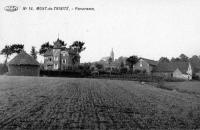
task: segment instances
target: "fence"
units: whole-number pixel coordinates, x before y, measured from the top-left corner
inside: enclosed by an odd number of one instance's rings
[[[144,75],[146,74],[140,75],[142,74],[127,74],[119,75],[115,75],[103,74],[105,75],[101,75],[89,76],[89,78],[93,78],[106,79],[121,80],[127,80],[138,81],[143,82],[141,81],[146,82],[158,82],[163,81],[163,78],[158,76]]]

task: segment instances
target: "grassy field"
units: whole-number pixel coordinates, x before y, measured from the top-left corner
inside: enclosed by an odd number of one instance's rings
[[[31,77],[10,77],[2,76],[0,79],[0,129],[70,129],[114,129],[112,130],[121,129],[195,129],[200,128],[200,98],[192,93],[184,93],[176,91],[170,91],[153,87],[147,84],[143,85],[132,81],[123,81],[99,79],[86,79],[64,78]]]
[[[183,82],[166,82],[164,83],[164,87],[171,89],[178,90],[176,91],[183,92],[192,94],[199,95],[200,97],[200,81],[187,81]]]

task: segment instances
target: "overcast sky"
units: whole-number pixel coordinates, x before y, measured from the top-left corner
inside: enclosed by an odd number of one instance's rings
[[[200,0],[120,0],[42,0],[0,0],[0,50],[7,44],[19,43],[25,45],[25,50],[29,53],[32,45],[39,49],[42,43],[49,41],[51,43],[57,39],[59,33],[59,38],[70,44],[76,40],[84,41],[87,49],[81,53],[81,62],[97,61],[104,57],[109,55],[112,48],[114,49],[115,57],[136,55],[147,58],[157,60],[162,56],[172,57],[176,57],[183,53],[189,56],[196,55],[200,55]],[[70,8],[79,7],[95,8],[95,11],[39,11],[35,10],[31,11],[23,11],[22,6],[33,6],[34,8],[38,6],[48,6],[52,7],[57,6],[69,6]],[[14,5],[19,7],[19,10],[14,12],[5,12],[4,7],[10,5]],[[4,60],[4,56],[0,56],[0,63]],[[38,61],[42,61],[42,57],[39,57]]]

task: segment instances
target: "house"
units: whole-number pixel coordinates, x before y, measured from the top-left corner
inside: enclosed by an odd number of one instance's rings
[[[80,63],[80,57],[78,53],[76,53],[68,48],[67,48],[61,44],[64,42],[58,38],[54,43],[53,49],[48,49],[44,55],[44,69],[47,70],[65,70],[75,68],[77,68]],[[77,60],[74,59],[76,58]]]
[[[158,64],[158,62],[156,61],[144,58],[140,58],[138,62],[134,65],[133,66],[133,71],[137,70],[144,71],[148,74],[151,74],[152,72]]]
[[[167,78],[174,78],[187,80],[191,80],[192,78],[193,71],[190,62],[170,62],[166,63],[159,63],[153,72],[155,76],[161,76]]]
[[[24,51],[21,51],[18,55],[13,58],[8,64],[8,75],[19,76],[39,76],[40,70],[40,64],[31,56]]]

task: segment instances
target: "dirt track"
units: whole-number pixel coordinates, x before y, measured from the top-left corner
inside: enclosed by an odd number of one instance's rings
[[[124,81],[85,79],[48,78],[18,77],[0,77],[0,129],[114,129],[132,129],[136,128],[141,129],[156,128],[160,129],[173,128],[200,128],[200,99],[192,95],[163,90],[146,85],[141,85],[135,82]]]

